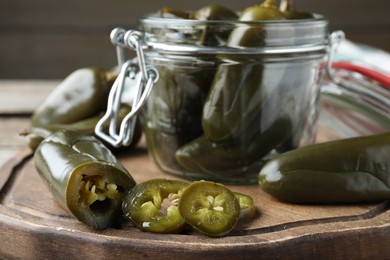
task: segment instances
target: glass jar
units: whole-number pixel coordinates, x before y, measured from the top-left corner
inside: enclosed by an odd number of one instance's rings
[[[323,17],[317,14],[314,19],[296,20],[258,21],[243,22],[237,21],[210,21],[188,20],[147,16],[140,20],[139,29],[142,34],[142,41],[145,46],[144,51],[145,65],[155,68],[159,76],[142,111],[148,151],[160,168],[165,172],[195,180],[202,179],[228,183],[257,183],[257,175],[262,165],[273,156],[312,142],[315,138],[318,113],[319,87],[321,69],[328,46],[328,21]]]

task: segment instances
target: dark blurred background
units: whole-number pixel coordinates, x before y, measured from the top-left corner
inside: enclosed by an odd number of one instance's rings
[[[138,18],[143,14],[155,11],[164,6],[170,6],[180,9],[195,10],[210,3],[217,3],[236,10],[241,10],[250,5],[261,3],[262,1],[239,0],[234,1],[200,0],[172,1],[149,0],[143,1],[114,0],[0,0],[0,79],[62,79],[72,71],[85,66],[97,66],[108,68],[116,65],[115,49],[110,41],[109,36],[112,29],[119,26],[129,29],[134,27]],[[302,0],[296,0],[295,4],[297,8],[323,14],[329,18],[331,31],[342,30],[346,33],[348,39],[355,42],[367,44],[390,52],[390,1],[386,0],[328,0],[324,1]]]

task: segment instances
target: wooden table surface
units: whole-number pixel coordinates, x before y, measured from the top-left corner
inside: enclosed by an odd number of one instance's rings
[[[33,111],[38,105],[59,82],[60,81],[54,80],[0,80],[0,165],[1,165],[14,155],[18,151],[25,147],[26,144],[24,139],[19,134],[20,130],[29,126],[29,117]]]
[[[30,160],[23,161],[28,154],[25,141],[18,133],[24,128],[29,126],[29,117],[34,109],[58,83],[58,81],[9,81],[1,80],[0,86],[0,258],[42,259],[55,256],[61,259],[79,258],[86,259],[107,259],[110,255],[117,259],[173,259],[179,256],[184,259],[230,259],[332,259],[390,259],[390,248],[387,244],[390,239],[390,202],[358,205],[292,205],[278,202],[263,192],[259,187],[233,186],[234,190],[248,193],[254,197],[260,215],[252,222],[243,226],[227,237],[216,239],[197,234],[173,235],[161,235],[142,232],[129,224],[120,229],[110,229],[102,231],[92,231],[71,218],[56,204],[37,175]],[[135,178],[137,182],[163,175],[148,158],[145,148],[141,148],[139,154],[130,160],[126,157],[122,158],[125,166],[134,170]],[[149,175],[142,174],[149,171]]]

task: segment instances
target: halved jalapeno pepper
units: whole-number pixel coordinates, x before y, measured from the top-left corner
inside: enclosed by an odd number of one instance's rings
[[[184,220],[198,231],[209,236],[223,236],[230,232],[236,225],[240,217],[240,205],[234,193],[222,184],[206,181],[196,181],[187,187],[181,195],[179,203],[179,211]]]
[[[34,164],[39,174],[47,185],[54,196],[64,209],[68,210],[76,219],[89,226],[98,229],[103,229],[117,224],[120,220],[123,213],[121,209],[122,199],[130,188],[135,185],[135,181],[127,170],[120,162],[102,142],[92,136],[70,131],[56,131],[40,143],[34,153]]]
[[[177,180],[157,179],[151,179],[137,185],[131,189],[124,199],[122,206],[123,211],[128,218],[138,227],[146,231],[158,233],[177,233],[181,231],[185,224],[184,220],[180,214],[178,209],[178,205],[181,194],[188,185],[187,182]]]

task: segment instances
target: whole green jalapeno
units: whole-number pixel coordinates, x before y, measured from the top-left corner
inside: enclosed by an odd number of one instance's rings
[[[198,137],[202,134],[201,119],[202,107],[210,85],[206,84],[211,82],[214,68],[184,68],[170,64],[162,65],[158,67],[160,74],[160,79],[154,88],[147,102],[147,106],[143,111],[143,115],[145,121],[143,126],[148,148],[156,161],[164,161],[164,163],[171,165],[177,165],[174,156],[177,149],[192,140]]]
[[[207,173],[210,177],[215,176],[219,177],[223,179],[229,175],[229,171],[235,171],[241,168],[243,172],[248,172],[248,167],[252,165],[257,166],[264,162],[260,160],[274,149],[288,141],[292,133],[291,129],[292,123],[289,117],[280,116],[264,130],[260,131],[255,119],[252,129],[246,129],[245,133],[240,133],[237,137],[218,142],[211,142],[204,135],[190,142],[178,149],[175,155],[178,162],[185,170],[192,172],[200,172]]]
[[[189,12],[180,10],[170,7],[164,7],[159,11],[158,16],[163,18],[186,19],[202,21],[219,20],[230,21],[237,20],[238,15],[233,11],[223,6],[215,4],[210,4],[199,9],[193,12]],[[204,46],[217,46],[226,40],[231,30],[228,25],[224,28],[218,28],[212,25],[205,25],[200,23],[192,25],[193,33],[186,33],[179,36],[192,42],[194,34],[200,33],[199,40],[196,44]],[[173,33],[177,33],[177,31],[173,31]]]
[[[307,146],[278,155],[268,162],[261,170],[259,174],[259,183],[262,189],[276,198],[282,201],[294,203],[350,203],[380,201],[390,199],[390,133],[350,138]]]
[[[238,16],[235,12],[223,6],[215,4],[212,4],[205,6],[191,14],[189,18],[197,20],[214,20],[232,21],[237,20]],[[200,38],[200,44],[207,46],[217,46],[226,41],[232,29],[227,26],[224,28],[216,27],[212,25],[207,25],[204,29]]]
[[[223,6],[216,4],[210,4],[208,5],[203,7],[191,14],[189,18],[191,19],[202,20],[233,20],[238,18],[237,14],[233,11]]]
[[[92,67],[90,68],[82,68],[73,72],[64,79],[45,99],[35,110],[31,118],[31,122],[32,126],[43,126],[51,124],[63,124],[76,122],[96,115],[106,109],[108,97],[111,86],[111,81],[109,73],[99,68]]]
[[[143,111],[143,115],[145,119],[144,130],[148,148],[157,162],[163,161],[165,164],[177,166],[174,156],[177,149],[192,140],[202,135],[203,131],[201,123],[201,117],[204,103],[215,74],[216,68],[214,62],[209,62],[208,58],[201,58],[195,64],[193,58],[175,60],[171,64],[163,60],[154,59],[150,61],[159,71],[159,80],[153,90],[147,102],[147,106]],[[223,7],[216,5],[209,5],[191,14],[190,19],[198,19],[205,20],[212,19],[217,20],[237,17],[234,13]],[[207,26],[199,29],[202,35],[202,40],[197,44],[204,45],[211,45],[213,40],[205,38],[211,37],[215,37],[215,34],[207,34]]]
[[[262,82],[264,81],[263,74],[264,66],[258,62],[254,62],[242,61],[233,55],[231,56],[220,56],[224,60],[224,64],[219,65],[208,95],[204,105],[202,117],[202,124],[205,136],[212,141],[219,141],[227,138],[244,125],[249,123],[261,109]],[[227,41],[227,46],[234,47],[258,47],[262,45],[264,40],[264,34],[262,28],[249,25],[235,28],[231,33]],[[273,20],[278,19],[285,19],[283,13],[279,11],[274,2],[267,0],[263,4],[249,7],[242,12],[238,20],[243,21]]]
[[[258,5],[254,5],[246,8],[241,14],[239,19],[242,21],[265,20],[276,20],[285,19],[285,17],[281,11],[280,11],[276,5],[276,4],[275,0],[265,0],[262,4]]]
[[[99,140],[92,136],[70,131],[57,131],[41,142],[35,151],[34,156],[34,164],[39,174],[61,206],[77,219],[81,222],[96,229],[103,229],[117,224],[123,215],[122,208],[122,200],[127,192],[135,185],[135,181],[129,173],[124,167],[114,156]]]
[[[89,135],[95,135],[95,126],[104,114],[100,113],[98,115],[72,123],[55,123],[38,127],[34,127],[24,130],[19,134],[23,136],[27,136],[28,144],[31,149],[34,151],[41,141],[42,141],[51,134],[56,131],[65,130],[77,132]],[[142,135],[142,124],[139,118],[137,118],[135,129],[134,136],[128,148],[135,146],[139,141]],[[123,104],[120,109],[118,115],[118,129],[120,123],[131,110],[131,107]],[[103,125],[104,130],[108,132],[109,125],[109,121]],[[110,149],[114,149],[114,148],[106,144]],[[115,148],[116,152],[120,148]]]

